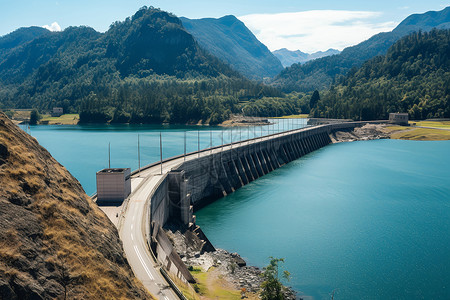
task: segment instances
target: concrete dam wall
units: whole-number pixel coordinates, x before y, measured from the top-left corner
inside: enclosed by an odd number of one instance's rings
[[[227,195],[239,188],[280,167],[307,154],[331,143],[327,128],[321,128],[309,128],[291,133],[282,136],[276,135],[272,137],[257,139],[255,143],[245,144],[241,146],[186,162],[172,171],[179,172],[184,171],[184,175],[187,185],[186,189],[190,197],[190,202],[194,209],[196,210],[215,200]]]
[[[368,122],[350,122],[346,123],[322,125],[289,131],[257,138],[200,151],[198,158],[187,160],[167,174],[160,182],[151,197],[150,220],[162,226],[170,219],[180,221],[188,227],[195,223],[194,211],[216,200],[233,192],[237,189],[278,168],[311,152],[321,148],[331,143],[330,133],[341,130],[351,130]]]
[[[194,282],[193,278],[169,241],[168,237],[161,228],[170,220],[180,223],[187,228],[204,243],[203,249],[207,251],[215,249],[199,227],[195,225],[194,211],[216,200],[233,192],[237,189],[278,168],[311,152],[321,148],[331,143],[330,134],[337,131],[353,130],[355,127],[363,125],[368,122],[353,122],[347,123],[322,125],[280,133],[225,145],[189,154],[196,154],[198,158],[186,160],[162,177],[150,196],[150,204],[147,208],[146,233],[147,241],[156,257],[164,268],[185,282]],[[178,156],[162,162],[183,158],[183,156]]]

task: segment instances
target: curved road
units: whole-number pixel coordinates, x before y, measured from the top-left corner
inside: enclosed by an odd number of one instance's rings
[[[132,192],[129,198],[124,202],[118,226],[120,236],[127,259],[133,270],[135,275],[153,295],[162,300],[174,300],[179,299],[162,276],[159,270],[159,265],[154,260],[149,251],[146,241],[146,233],[145,226],[147,221],[145,213],[147,210],[145,205],[151,205],[150,201],[150,197],[161,178],[173,168],[183,163],[184,159],[189,160],[199,157],[199,153],[195,153],[186,156],[186,158],[180,157],[163,163],[162,174],[160,164],[150,167],[132,176]],[[218,147],[214,149],[206,149],[200,152],[200,156],[204,156],[208,155],[232,148],[259,142],[263,140],[267,140],[276,136],[281,136],[302,130],[301,128],[293,131],[281,133],[275,135],[258,138],[235,143],[231,146]]]

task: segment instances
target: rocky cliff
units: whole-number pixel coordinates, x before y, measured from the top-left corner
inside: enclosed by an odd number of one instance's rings
[[[151,299],[151,297],[135,278],[125,258],[117,230],[104,214],[86,194],[77,180],[42,147],[32,138],[12,123],[4,114],[0,113],[0,299]]]

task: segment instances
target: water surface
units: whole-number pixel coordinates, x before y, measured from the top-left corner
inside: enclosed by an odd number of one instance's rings
[[[330,295],[334,290],[336,299],[450,299],[450,142],[423,142],[388,140],[378,140],[330,145],[291,163],[263,177],[197,212],[197,221],[215,246],[240,253],[249,263],[261,267],[267,265],[269,256],[286,258],[285,268],[293,274],[290,284],[298,291],[315,299],[330,299]]]
[[[186,133],[186,153],[215,146],[235,141],[256,137],[294,128],[300,128],[306,126],[306,119],[271,119],[272,126],[254,126],[227,128],[215,126],[153,125],[130,125],[126,124],[108,125],[40,125],[22,128],[29,132],[62,164],[79,180],[86,192],[90,195],[96,192],[96,182],[95,175],[97,171],[108,167],[108,147],[110,143],[111,167],[120,168],[129,167],[133,170],[138,170],[138,134],[139,136],[141,166],[160,161],[160,133],[162,137],[162,158],[167,158],[184,153],[184,137]]]

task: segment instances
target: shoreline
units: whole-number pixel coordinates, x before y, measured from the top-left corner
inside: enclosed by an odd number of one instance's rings
[[[191,234],[189,230],[183,230],[178,225],[170,224],[165,226],[164,230],[173,244],[176,251],[183,262],[196,277],[194,272],[199,273],[209,281],[225,281],[222,285],[230,290],[237,292],[244,290],[246,291],[246,298],[251,299],[258,299],[261,288],[261,284],[264,280],[261,276],[263,270],[256,266],[251,266],[236,252],[232,253],[224,249],[217,248],[213,251],[210,249],[205,249],[203,241],[198,237]],[[297,296],[298,292],[288,286],[283,285],[285,299],[290,300],[303,299]]]

